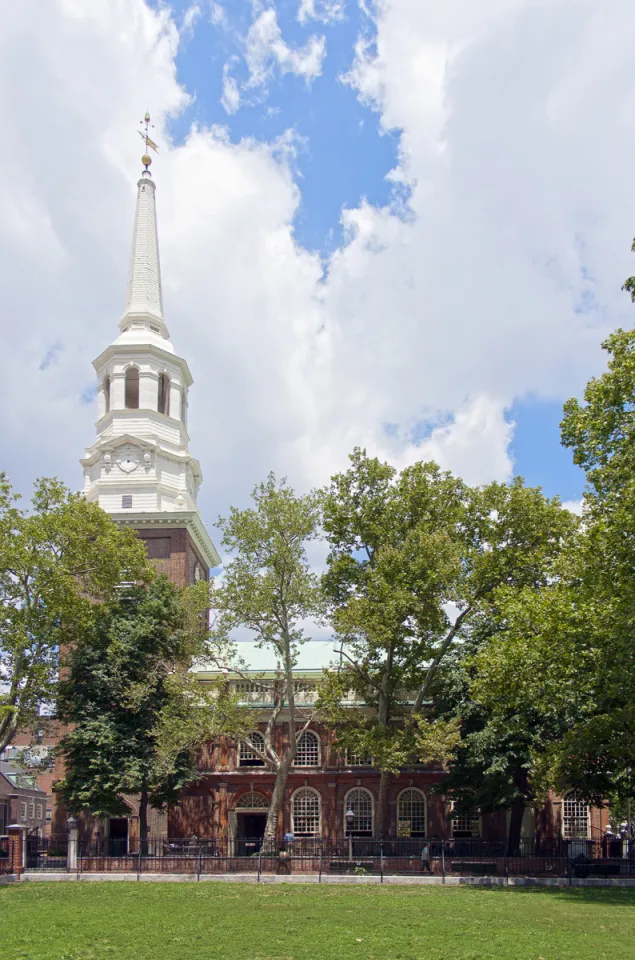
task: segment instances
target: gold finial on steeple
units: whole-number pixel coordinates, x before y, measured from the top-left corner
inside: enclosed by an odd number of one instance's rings
[[[145,168],[142,175],[152,176],[149,169],[152,160],[148,153],[148,147],[158,153],[158,146],[149,136],[149,129],[150,127],[154,128],[154,124],[151,124],[151,118],[149,112],[146,111],[144,118],[140,123],[145,126],[145,131],[139,130],[138,132],[146,144],[146,151],[141,159]]]

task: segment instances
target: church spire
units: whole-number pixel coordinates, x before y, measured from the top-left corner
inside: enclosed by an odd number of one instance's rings
[[[158,150],[157,146],[149,136],[150,117],[147,112],[144,119],[145,132],[139,131],[146,145],[146,151],[142,159],[144,169],[137,185],[138,189],[128,281],[125,313],[120,322],[122,332],[130,330],[150,330],[168,340],[169,336],[163,317],[163,309],[154,183],[149,170],[151,159],[147,149]]]

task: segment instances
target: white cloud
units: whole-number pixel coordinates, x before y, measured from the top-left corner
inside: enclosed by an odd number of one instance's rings
[[[574,514],[578,516],[582,516],[584,511],[584,499],[576,500],[563,501],[562,506]]]
[[[243,95],[257,90],[261,96],[266,94],[268,84],[277,70],[281,75],[290,74],[303,78],[308,85],[322,73],[322,67],[326,52],[326,41],[324,36],[311,36],[304,46],[291,46],[284,41],[277,17],[276,10],[272,7],[262,10],[258,4],[253,12],[257,14],[251,25],[244,42],[244,56],[249,73],[247,81],[241,86],[231,74],[232,65],[224,65],[222,104],[228,113],[233,113],[239,108]]]
[[[345,8],[345,4],[344,0],[300,0],[298,12],[298,21],[302,24],[312,19],[325,23],[333,23],[342,19],[344,15]]]
[[[376,52],[369,51],[365,92],[402,147],[395,179],[411,186],[411,217],[364,203],[343,213],[347,242],[332,255],[324,281],[322,262],[297,243],[292,224],[302,196],[290,166],[289,143],[232,142],[222,129],[196,129],[176,148],[165,134],[165,116],[182,111],[188,97],[176,80],[177,32],[166,11],[153,11],[140,0],[26,0],[7,8],[0,38],[0,124],[7,147],[0,155],[0,428],[2,463],[21,487],[40,474],[58,474],[76,488],[82,483],[78,459],[94,436],[94,406],[78,400],[93,384],[92,359],[114,338],[123,304],[138,160],[136,129],[149,97],[161,153],[154,161],[167,318],[176,349],[188,357],[195,379],[191,400],[191,446],[205,473],[200,506],[208,523],[245,498],[254,483],[272,468],[303,489],[346,465],[346,455],[357,443],[400,464],[431,455],[475,482],[508,476],[511,427],[503,414],[514,400],[530,395],[558,400],[578,390],[602,362],[598,344],[607,326],[633,324],[629,301],[618,289],[629,271],[635,197],[628,188],[635,165],[635,81],[631,67],[635,9],[624,0],[601,6],[581,0],[552,0],[549,4],[400,0],[381,4]],[[254,76],[265,76],[286,61],[272,27],[253,48]]]

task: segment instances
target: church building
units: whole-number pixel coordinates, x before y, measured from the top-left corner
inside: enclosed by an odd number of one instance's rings
[[[209,578],[210,569],[219,565],[219,556],[196,506],[203,471],[189,449],[187,418],[192,377],[186,360],[175,352],[164,316],[155,199],[156,187],[149,170],[150,156],[143,156],[144,170],[139,178],[125,309],[116,339],[93,361],[98,381],[97,436],[82,458],[85,498],[99,504],[118,524],[134,528],[146,543],[149,556],[178,586]],[[370,757],[352,757],[339,749],[334,736],[316,720],[302,735],[288,784],[278,834],[331,839],[372,835],[381,778]],[[246,745],[223,738],[202,748],[199,759],[200,779],[185,789],[180,802],[151,824],[151,830],[169,838],[208,837],[224,839],[236,853],[253,853],[262,837],[275,777]],[[453,818],[451,802],[432,789],[444,778],[443,770],[413,765],[391,779],[388,834],[393,837],[478,837],[502,841],[507,836],[508,812]],[[539,810],[526,809],[523,836],[564,837],[602,835],[607,811],[594,810],[573,795],[555,799]],[[259,743],[275,700],[275,674],[254,673],[253,679],[229,675],[228,681],[253,711],[252,743]],[[91,833],[121,839],[134,836],[137,828],[133,799],[129,818],[91,823]],[[319,670],[300,678],[304,706],[311,711]],[[275,733],[280,743],[287,737],[284,714],[280,715]],[[215,675],[200,671],[201,683]]]

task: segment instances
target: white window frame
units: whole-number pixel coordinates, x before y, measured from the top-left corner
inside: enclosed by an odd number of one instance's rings
[[[591,839],[591,808],[587,801],[579,799],[575,790],[571,790],[563,795],[562,806],[562,820],[561,829],[563,838],[571,840],[576,839]],[[578,833],[578,824],[582,821],[581,808],[585,808],[586,814],[586,826],[584,834]],[[567,804],[572,805],[575,812],[567,814]],[[573,831],[572,833],[570,827],[571,821],[573,821]]]
[[[481,814],[479,813],[471,817],[460,816],[451,818],[451,834],[452,838],[461,839],[479,839],[482,834],[482,821]],[[467,833],[469,829],[471,832],[471,837],[456,837],[456,832]],[[452,800],[451,810],[454,811],[455,804]]]
[[[311,838],[316,837],[320,837],[322,832],[322,799],[320,793],[314,788],[307,786],[302,786],[295,790],[291,798],[291,829],[294,836]],[[303,794],[312,795],[317,801],[317,829],[314,833],[301,832],[298,828],[296,821],[296,813],[295,806],[296,800]]]
[[[407,787],[400,792],[397,799],[397,837],[408,837],[413,836],[423,838],[428,836],[428,817],[427,796],[422,789],[413,787]],[[408,793],[417,794],[423,804],[423,832],[419,831],[413,831],[412,826],[413,818],[411,813],[409,819],[401,815],[401,805]],[[401,824],[407,822],[410,824],[408,833],[401,832]]]
[[[344,758],[345,766],[350,767],[363,767],[372,768],[375,760],[370,756],[364,756],[358,755],[346,749]]]
[[[246,742],[241,739],[238,749],[238,766],[243,768],[246,767],[260,767],[264,766],[264,761],[254,753],[250,749]],[[264,735],[259,731],[255,730],[250,733],[250,739],[255,742],[257,739],[259,748],[264,752],[265,748],[265,742]]]
[[[372,836],[374,832],[375,803],[373,795],[369,789],[364,787],[357,786],[348,790],[345,796],[343,813],[344,831],[346,837],[350,832],[354,835]],[[353,809],[352,804],[351,796],[356,793],[365,794],[370,800],[370,831],[366,830],[360,831],[359,826],[354,826],[355,821],[349,826],[347,821],[346,814],[349,809]]]
[[[298,740],[296,751],[296,755],[294,759],[294,766],[304,768],[319,768],[321,765],[321,744],[319,735],[313,730],[308,729],[303,732]],[[313,740],[316,745],[315,754],[313,750],[309,752],[315,756],[315,762],[306,763],[299,760],[299,753],[302,742],[305,738]]]
[[[26,801],[21,801],[20,804],[20,808],[21,814],[20,812],[21,819],[22,821],[26,821],[27,817],[27,805]]]
[[[264,794],[258,791],[250,790],[238,799],[235,806],[235,811],[259,812],[263,812],[269,809],[269,802]],[[259,798],[255,803],[254,798]],[[246,802],[251,800],[251,803]]]

